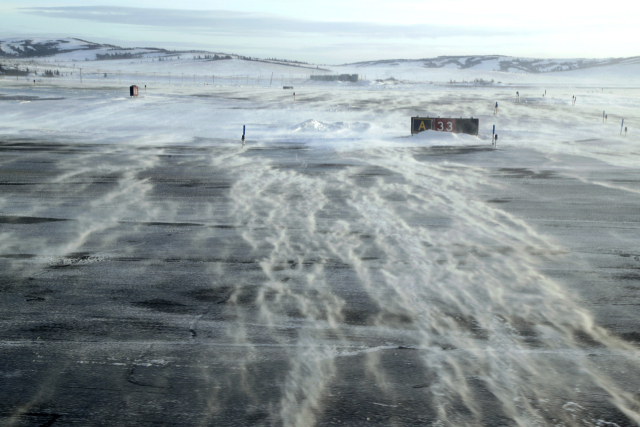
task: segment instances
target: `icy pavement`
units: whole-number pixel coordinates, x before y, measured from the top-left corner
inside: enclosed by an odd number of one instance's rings
[[[523,103],[514,103],[514,89],[403,86],[393,89],[296,86],[296,104],[290,91],[261,87],[154,87],[138,100],[107,86],[29,88],[4,80],[0,86],[0,379],[0,417],[4,425],[109,425],[322,426],[326,425],[523,426],[633,426],[640,422],[640,331],[639,140],[636,131],[619,137],[621,117],[634,130],[640,110],[639,90],[607,88],[600,92],[556,87],[542,98],[542,87],[520,92]],[[481,137],[430,132],[410,137],[409,118],[413,115],[480,117]],[[497,149],[490,146],[491,125],[496,124],[500,137]],[[247,125],[247,146],[241,148],[242,125]],[[501,103],[498,117],[492,115],[495,101]],[[608,124],[602,124],[602,110],[608,110]]]

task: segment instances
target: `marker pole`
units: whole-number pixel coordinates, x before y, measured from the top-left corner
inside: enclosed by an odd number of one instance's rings
[[[622,132],[624,124],[624,119],[622,119],[621,128],[620,135],[622,135]]]
[[[494,145],[495,137],[495,125],[493,125],[492,138],[492,145]]]
[[[243,148],[245,145],[245,133],[246,127],[247,126],[243,125],[243,128],[242,143]]]
[[[270,82],[270,88],[272,86],[273,74],[273,73],[272,71]]]
[[[605,115],[605,111],[603,111],[603,122],[604,124]]]

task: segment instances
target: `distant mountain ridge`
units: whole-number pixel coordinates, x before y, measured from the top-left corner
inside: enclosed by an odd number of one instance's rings
[[[57,38],[53,39],[41,38],[9,38],[0,40],[0,59],[11,60],[30,60],[38,58],[54,58],[55,60],[76,62],[83,61],[127,60],[136,59],[151,59],[159,61],[175,59],[179,59],[184,55],[192,54],[194,59],[205,61],[236,59],[277,64],[292,67],[328,71],[304,62],[281,59],[263,59],[219,52],[213,52],[201,50],[171,50],[149,47],[124,48],[116,45],[95,43],[76,38]]]
[[[9,58],[28,58],[44,56],[51,56],[60,53],[81,50],[91,50],[105,48],[116,48],[116,46],[98,44],[79,39],[72,38],[54,39],[32,38],[14,38],[10,39],[0,40],[0,57]]]
[[[65,61],[88,61],[122,59],[151,58],[162,60],[174,58],[184,54],[203,54],[208,55],[202,60],[227,59],[234,58],[273,63],[300,68],[317,68],[303,62],[283,60],[250,58],[239,55],[199,50],[170,50],[150,47],[126,48],[109,44],[102,44],[71,37],[67,38],[16,38],[0,39],[0,59],[30,59],[51,57]],[[581,58],[571,59],[542,59],[496,55],[469,55],[465,56],[440,56],[435,58],[380,60],[358,62],[344,65],[359,67],[392,67],[401,65],[420,68],[443,69],[467,69],[481,71],[499,71],[513,73],[540,73],[557,72],[614,65],[640,64],[640,56],[624,58],[590,59]],[[217,54],[223,55],[217,58]]]
[[[541,59],[505,56],[499,55],[477,55],[475,56],[441,56],[434,58],[417,59],[415,60],[407,59],[385,60],[360,62],[344,65],[361,66],[394,66],[402,64],[430,68],[475,69],[475,70],[529,73],[541,73],[565,71],[611,65],[640,64],[640,56],[624,58],[592,59]]]
[[[150,48],[124,48],[109,44],[100,44],[76,38],[59,38],[55,39],[37,38],[12,38],[0,40],[0,58],[20,59],[52,56],[64,53],[68,53],[82,51],[98,55],[105,52],[120,51],[131,51],[151,53],[167,53],[168,51],[164,49]]]

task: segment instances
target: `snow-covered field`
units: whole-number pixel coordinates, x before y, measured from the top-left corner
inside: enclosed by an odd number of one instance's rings
[[[640,274],[640,180],[640,83],[637,63],[535,75],[479,69],[427,68],[414,64],[329,67],[332,73],[356,72],[368,78],[357,83],[310,82],[310,71],[273,64],[235,60],[205,62],[185,58],[171,61],[23,62],[32,69],[60,69],[63,77],[0,77],[0,340],[1,364],[0,417],[5,424],[154,425],[631,426],[640,423]],[[480,137],[433,132],[410,136],[410,116],[479,117]],[[140,97],[129,98],[128,85],[138,83]],[[493,124],[499,136],[497,148],[490,143]],[[473,86],[473,79],[494,80],[494,84]],[[629,134],[619,134],[622,118]],[[246,125],[246,146],[240,141]]]

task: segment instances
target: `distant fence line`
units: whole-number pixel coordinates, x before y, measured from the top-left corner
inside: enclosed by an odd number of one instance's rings
[[[310,78],[311,80],[322,81],[340,81],[355,82],[359,81],[359,74],[340,74],[338,75],[311,75]]]
[[[33,70],[28,68],[0,66],[0,78],[15,78],[19,80],[24,79],[28,81],[36,80],[43,81],[50,79],[54,81],[59,80],[73,80],[79,83],[109,83],[133,85],[155,84],[190,85],[220,84],[227,85],[269,86],[290,85],[312,80],[333,81],[345,81],[358,82],[358,75],[326,76],[330,79],[318,79],[317,76],[326,77],[322,75],[306,74],[278,74],[255,76],[257,75],[239,74],[226,75],[218,74],[196,74],[177,72],[128,72],[94,69],[86,70],[82,67],[77,67],[72,70],[68,69],[54,69],[54,75],[42,69]],[[349,78],[338,78],[336,77],[349,76]]]

